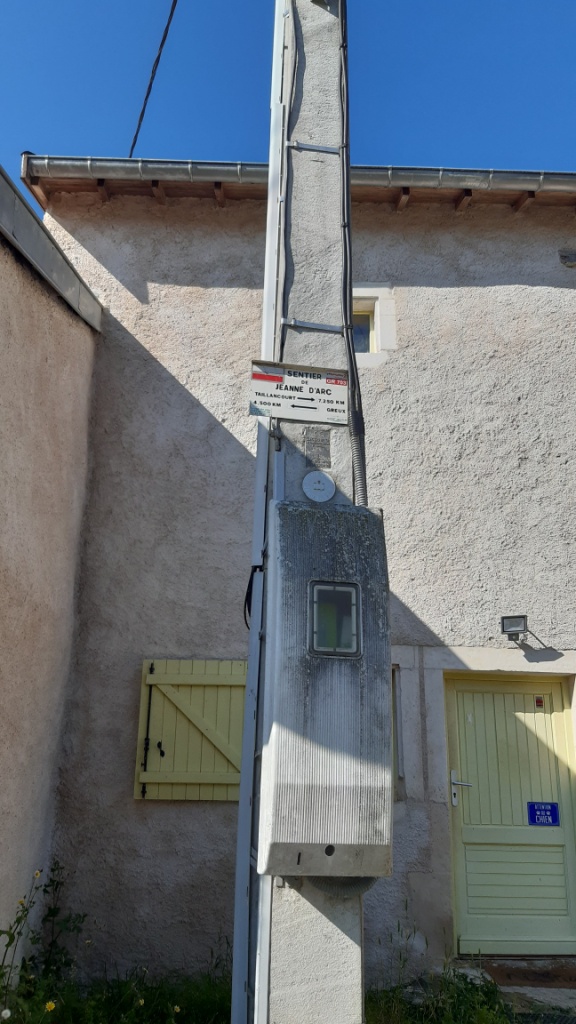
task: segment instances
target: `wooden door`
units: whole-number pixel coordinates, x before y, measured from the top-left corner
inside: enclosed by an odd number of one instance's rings
[[[447,684],[447,709],[449,760],[449,791],[451,795],[455,917],[458,952],[511,955],[576,954],[576,876],[571,779],[574,757],[570,712],[564,699],[567,683],[560,678],[468,674],[450,678]],[[451,783],[450,771],[456,783],[469,782],[469,788]]]

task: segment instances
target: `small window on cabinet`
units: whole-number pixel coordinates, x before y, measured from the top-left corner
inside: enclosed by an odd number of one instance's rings
[[[310,649],[312,653],[335,657],[357,657],[360,653],[360,622],[359,589],[356,584],[325,582],[312,582],[310,586]]]

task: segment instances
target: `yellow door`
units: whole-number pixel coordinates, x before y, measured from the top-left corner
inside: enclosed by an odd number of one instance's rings
[[[566,681],[558,677],[526,677],[469,673],[447,679],[448,784],[451,801],[456,935],[458,952],[509,955],[576,954],[576,862],[571,791],[574,752]]]

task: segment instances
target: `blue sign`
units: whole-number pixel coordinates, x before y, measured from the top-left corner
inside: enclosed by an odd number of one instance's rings
[[[542,826],[560,826],[559,813],[559,803],[550,803],[528,802],[528,821],[529,825]]]

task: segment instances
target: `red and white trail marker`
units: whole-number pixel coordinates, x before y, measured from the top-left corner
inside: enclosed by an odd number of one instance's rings
[[[306,367],[258,361],[253,363],[249,411],[251,415],[298,421],[344,425],[348,424],[348,375],[346,371],[313,367]]]

